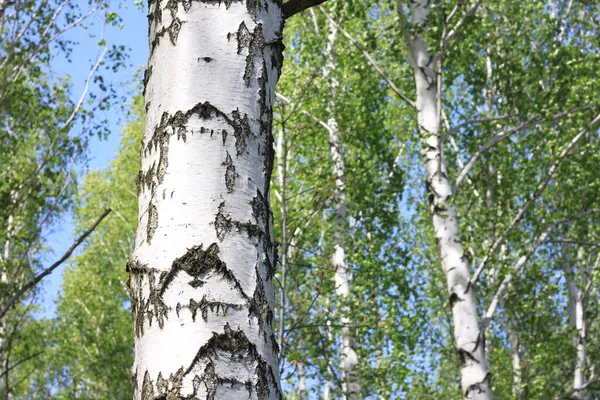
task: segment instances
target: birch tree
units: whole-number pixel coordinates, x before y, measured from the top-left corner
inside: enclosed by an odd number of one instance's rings
[[[278,344],[273,329],[275,255],[269,197],[273,161],[272,110],[276,85],[282,65],[283,13],[287,18],[307,6],[290,3],[282,5],[270,0],[257,1],[210,3],[183,1],[149,1],[150,59],[145,78],[146,130],[142,144],[142,160],[139,178],[139,219],[133,255],[128,265],[130,293],[135,333],[134,398],[143,400],[160,397],[233,398],[282,398],[278,370]]]
[[[84,165],[89,138],[106,134],[106,122],[94,117],[94,111],[105,109],[115,98],[109,81],[100,83],[103,68],[114,68],[115,72],[122,66],[125,54],[117,47],[110,49],[102,39],[97,57],[90,65],[82,65],[80,69],[89,71],[81,93],[72,93],[71,78],[52,70],[53,62],[61,57],[70,61],[70,54],[77,47],[65,38],[65,33],[72,29],[83,29],[93,14],[103,27],[120,23],[118,16],[104,1],[91,1],[85,10],[73,1],[0,1],[0,161],[2,168],[0,176],[0,395],[4,398],[20,397],[24,372],[41,353],[30,349],[23,342],[37,341],[33,348],[42,348],[40,330],[44,324],[31,322],[39,282],[65,261],[64,257],[45,270],[41,263],[48,254],[49,243],[44,239],[50,228],[70,208],[76,189],[76,167]]]
[[[422,155],[425,168],[426,186],[431,205],[430,210],[442,267],[446,276],[453,319],[454,337],[460,362],[462,391],[466,399],[492,399],[490,375],[484,350],[484,336],[479,327],[477,307],[468,258],[461,243],[459,224],[456,213],[450,201],[453,191],[443,157],[441,130],[441,94],[438,68],[439,56],[431,53],[425,41],[423,32],[428,29],[427,23],[430,10],[428,1],[416,1],[410,3],[411,20],[404,23],[411,26],[405,30],[405,38],[414,72],[418,126],[422,142]],[[403,5],[400,1],[398,7],[401,12]]]

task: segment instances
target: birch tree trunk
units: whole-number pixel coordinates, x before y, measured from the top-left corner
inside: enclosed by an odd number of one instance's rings
[[[139,218],[132,260],[127,264],[135,335],[135,359],[133,369],[134,398],[138,400],[161,399],[282,399],[278,371],[278,345],[273,329],[275,251],[272,237],[269,187],[273,161],[272,106],[282,61],[282,16],[279,2],[272,0],[197,2],[189,0],[150,0],[149,5],[150,60],[145,78],[146,128],[141,150],[142,166],[139,176]]]
[[[513,371],[513,387],[512,391],[515,400],[522,400],[524,397],[523,391],[522,374],[522,366],[520,350],[520,344],[519,337],[517,332],[516,327],[510,326],[507,329],[508,332],[510,349],[512,367]]]
[[[351,323],[348,306],[344,304],[348,301],[350,290],[350,281],[345,256],[345,246],[347,227],[347,212],[345,172],[344,150],[335,114],[335,106],[338,82],[333,75],[336,65],[336,40],[338,31],[337,27],[329,21],[329,32],[326,52],[327,58],[324,73],[327,83],[330,99],[328,110],[330,117],[327,122],[331,149],[331,156],[334,164],[333,171],[335,178],[335,190],[333,198],[334,213],[333,234],[334,252],[332,258],[332,265],[335,271],[335,288],[336,294],[343,305],[339,311],[341,330],[341,338],[342,384],[344,400],[359,400],[361,388],[356,369],[358,362],[358,358],[355,348],[355,341],[349,327]]]
[[[308,400],[308,390],[305,376],[304,365],[301,361],[297,364],[298,370],[298,389],[297,393],[298,397],[298,400]]]
[[[569,321],[575,331],[573,338],[573,344],[576,350],[576,356],[573,379],[573,398],[580,400],[588,400],[587,392],[583,388],[586,383],[585,372],[585,368],[587,363],[586,354],[586,331],[584,311],[584,297],[577,284],[578,279],[574,268],[568,264],[563,267],[565,274],[569,298]],[[577,261],[581,263],[583,261],[582,249],[580,248],[577,255]]]
[[[481,331],[478,322],[474,288],[469,284],[471,276],[470,266],[461,242],[457,217],[451,202],[452,190],[443,156],[443,145],[440,133],[441,91],[438,87],[438,57],[430,54],[422,32],[427,30],[427,18],[430,11],[429,0],[409,1],[412,19],[410,23],[416,34],[411,37],[407,29],[405,37],[411,58],[416,87],[416,104],[418,124],[422,142],[422,154],[425,170],[427,191],[431,204],[430,208],[437,245],[449,292],[449,300],[452,312],[455,343],[460,362],[461,384],[464,399],[489,400],[493,398],[490,385],[490,378],[485,351],[484,335]],[[399,11],[402,12],[402,5],[399,1]]]

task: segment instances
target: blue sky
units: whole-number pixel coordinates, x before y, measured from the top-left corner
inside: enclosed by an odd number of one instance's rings
[[[139,82],[134,76],[140,67],[144,67],[147,61],[148,53],[147,24],[146,11],[133,5],[134,1],[126,0],[114,10],[123,18],[123,28],[107,27],[104,33],[107,44],[126,45],[128,55],[127,66],[116,73],[111,74],[105,73],[105,80],[113,83],[121,95],[125,95],[129,100],[136,92],[136,86]],[[102,28],[99,15],[90,21],[93,25],[86,30],[78,29],[70,31],[66,37],[78,42],[72,54],[72,63],[59,56],[52,61],[51,72],[57,77],[71,76],[73,86],[72,95],[73,101],[77,101],[81,94],[91,67],[95,62],[99,47],[98,43]],[[110,129],[110,136],[105,140],[92,139],[89,149],[90,161],[86,168],[80,170],[80,177],[88,170],[102,169],[108,165],[114,155],[120,139],[121,127],[127,116],[127,104],[111,108],[108,112],[100,113],[97,117],[107,119]],[[44,267],[48,267],[72,245],[74,228],[71,215],[65,215],[63,219],[52,227],[46,237],[50,250],[44,257]],[[55,303],[60,292],[64,263],[44,281],[42,287],[42,305],[41,316],[52,316],[55,311]],[[87,10],[87,0],[79,0],[82,10]]]

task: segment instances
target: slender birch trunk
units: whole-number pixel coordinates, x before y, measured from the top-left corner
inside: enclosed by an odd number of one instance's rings
[[[135,359],[133,369],[134,398],[138,400],[165,399],[282,399],[278,372],[278,345],[273,329],[275,251],[272,238],[269,187],[273,161],[272,106],[282,61],[282,17],[280,3],[274,0],[207,2],[195,2],[188,0],[150,0],[149,5],[150,60],[145,78],[146,128],[141,150],[142,166],[139,176],[139,218],[132,260],[127,264],[135,335]]]
[[[336,67],[336,40],[338,31],[337,27],[329,21],[329,32],[326,53],[327,57],[324,75],[327,81],[330,100],[328,110],[330,117],[327,122],[331,149],[331,156],[334,164],[333,171],[335,178],[335,190],[333,198],[334,206],[333,240],[334,246],[334,252],[332,258],[332,265],[335,270],[335,286],[336,294],[342,303],[347,302],[350,292],[350,279],[345,258],[345,246],[347,227],[347,209],[345,175],[345,165],[343,145],[335,116],[336,109],[335,104],[338,82],[332,74]],[[339,316],[341,328],[341,338],[342,384],[344,400],[359,400],[361,388],[357,372],[358,357],[355,349],[355,341],[349,327],[351,323],[348,306],[344,304],[339,311]]]
[[[573,344],[576,350],[576,357],[573,378],[573,398],[580,400],[588,400],[589,397],[583,388],[586,383],[585,370],[587,364],[586,349],[586,328],[584,312],[584,300],[582,291],[578,288],[576,269],[569,265],[563,267],[565,274],[569,299],[569,320],[571,325],[575,331],[573,338]],[[577,261],[582,264],[583,260],[582,248],[580,248],[577,255]]]
[[[512,327],[508,328],[509,343],[510,347],[511,360],[513,372],[513,386],[512,390],[514,399],[516,400],[520,400],[524,398],[523,390],[522,375],[522,366],[520,348],[520,343],[518,335],[516,328]]]
[[[4,16],[8,3],[8,0],[0,0],[0,28],[3,24]],[[1,31],[0,34],[1,36]]]
[[[453,320],[455,344],[460,362],[461,384],[464,399],[489,400],[493,398],[485,350],[484,335],[479,328],[474,288],[469,284],[471,276],[470,266],[461,242],[457,217],[451,202],[452,191],[443,157],[442,139],[440,133],[441,100],[438,94],[438,61],[436,56],[430,54],[422,33],[416,33],[412,38],[407,30],[405,37],[411,57],[416,86],[416,104],[418,124],[422,142],[422,155],[424,164],[427,190],[431,205],[432,220],[443,269],[446,277]],[[426,30],[430,0],[415,0],[409,2],[412,18],[411,24],[417,32]]]
[[[298,389],[297,393],[298,397],[299,400],[308,400],[308,391],[305,374],[304,368],[304,364],[300,361],[297,365],[298,369]]]
[[[9,363],[10,343],[6,337],[8,331],[6,321],[6,315],[0,318],[0,373],[3,377],[3,389],[5,393],[5,398],[9,399],[10,382]],[[11,251],[14,219],[13,215],[9,215],[7,222],[6,233],[7,237],[4,246],[2,254],[0,256],[0,287],[8,288],[9,284],[7,267],[11,256]],[[12,202],[16,201],[16,194],[11,191],[11,200]],[[3,302],[9,299],[7,298],[2,300]]]

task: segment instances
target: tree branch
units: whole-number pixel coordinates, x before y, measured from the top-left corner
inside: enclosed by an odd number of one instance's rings
[[[0,378],[2,378],[12,370],[19,366],[21,364],[25,362],[42,354],[44,353],[41,350],[40,352],[34,353],[20,360],[12,365],[11,365],[4,371],[0,374]]]
[[[513,272],[508,274],[503,280],[493,297],[483,319],[481,327],[481,331],[485,333],[491,322],[498,305],[503,298],[506,290],[508,289],[514,277],[523,267],[530,257],[535,251],[545,240],[548,236],[553,228],[557,225],[559,220],[551,225],[539,235],[536,238],[527,251],[527,253],[521,256],[514,265]]]
[[[554,398],[553,400],[559,400],[564,399],[571,398],[570,396],[576,392],[582,391],[583,390],[597,383],[600,383],[600,378],[595,378],[588,381],[588,382],[577,389],[572,389],[565,393],[561,395]]]
[[[299,111],[307,116],[311,118],[316,122],[318,123],[328,131],[331,129],[327,123],[320,119],[315,116],[309,112],[302,109],[301,109],[297,111]],[[276,97],[281,100],[287,104],[292,104],[292,100],[289,98],[278,92],[277,91],[276,96]],[[291,114],[287,117],[291,116]]]
[[[282,8],[284,19],[287,19],[307,9],[321,4],[327,0],[291,0],[283,3]]]
[[[455,37],[458,32],[459,28],[463,25],[466,19],[467,18],[475,14],[477,10],[482,2],[482,0],[477,0],[473,6],[472,5],[463,16],[451,30],[442,38],[443,48],[446,48],[451,40]]]
[[[467,176],[467,175],[473,168],[481,155],[501,141],[518,132],[533,125],[537,125],[545,121],[541,118],[537,118],[532,120],[525,122],[519,126],[497,134],[490,139],[475,152],[464,167],[460,172],[455,182],[453,192],[455,192]],[[584,106],[567,111],[555,114],[549,119],[553,120],[557,120],[561,118],[569,116],[575,112],[588,109],[592,109],[595,107],[589,106]],[[598,120],[593,120],[591,125],[595,124]],[[485,122],[485,119],[480,121]],[[458,128],[454,128],[453,131],[457,129]],[[462,123],[459,127],[463,125]]]
[[[376,72],[377,72],[386,83],[391,90],[395,93],[411,107],[411,108],[416,109],[416,103],[408,98],[404,93],[399,90],[396,86],[379,66],[369,53],[362,47],[360,43],[337,23],[321,6],[319,9],[332,24],[360,51],[361,51],[363,55]]]
[[[565,157],[575,145],[588,131],[595,124],[600,121],[600,113],[588,124],[590,125],[583,129],[566,145],[550,167],[546,175],[539,184],[533,195],[525,204],[513,219],[508,226],[492,245],[471,280],[469,285],[474,285],[485,268],[492,255],[495,251],[504,241],[508,233],[522,220],[526,213],[541,195],[547,186]]]
[[[13,304],[26,292],[40,282],[42,279],[50,274],[59,266],[70,257],[73,252],[96,228],[111,211],[111,209],[107,209],[96,221],[92,226],[81,235],[79,237],[61,258],[42,272],[38,274],[35,278],[31,280],[15,293],[2,308],[0,312],[0,318],[4,317]]]

